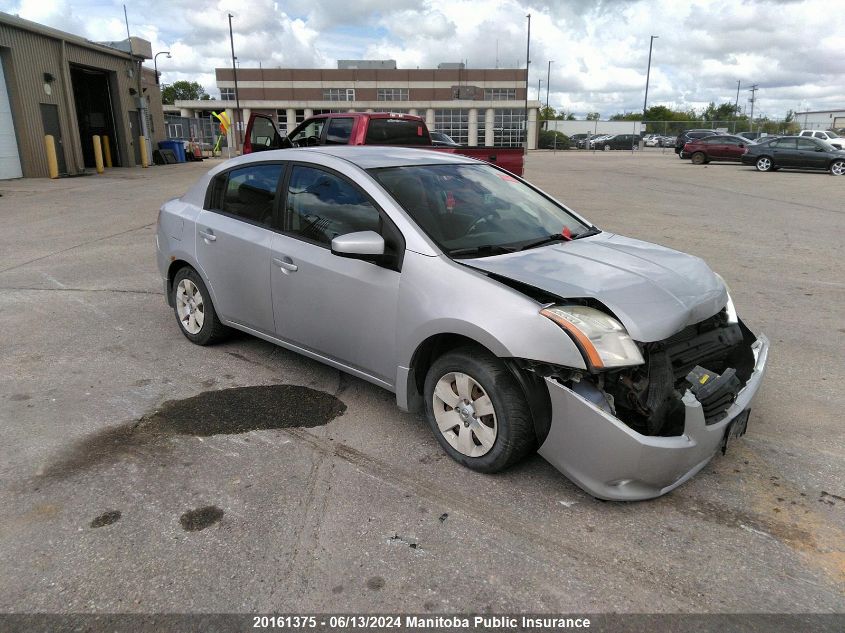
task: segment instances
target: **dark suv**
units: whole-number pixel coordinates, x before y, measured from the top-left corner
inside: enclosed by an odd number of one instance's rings
[[[684,145],[692,140],[714,135],[718,134],[716,131],[708,129],[691,129],[683,132],[678,135],[675,141],[675,153],[679,155],[680,158],[687,158],[683,152]]]

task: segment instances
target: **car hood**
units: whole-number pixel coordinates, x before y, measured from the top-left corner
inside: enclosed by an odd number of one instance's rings
[[[608,233],[602,233],[595,236],[498,256],[461,260],[465,265],[537,288],[565,299],[591,298],[599,301],[612,311],[636,341],[651,342],[665,339],[687,326],[714,315],[724,307],[727,301],[727,290],[723,282],[700,258],[646,242]]]

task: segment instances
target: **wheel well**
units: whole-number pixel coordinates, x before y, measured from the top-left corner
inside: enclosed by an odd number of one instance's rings
[[[487,347],[466,336],[452,333],[442,333],[428,338],[418,346],[412,357],[408,379],[407,403],[409,411],[419,413],[425,410],[423,397],[425,380],[428,371],[432,364],[443,354],[458,347],[473,346],[495,356]],[[544,441],[549,431],[551,420],[551,406],[548,393],[543,380],[539,375],[521,369],[519,361],[511,358],[503,358],[502,360],[511,372],[525,395],[528,404],[531,410],[538,445]]]
[[[488,349],[473,339],[462,335],[450,333],[441,333],[430,337],[421,343],[417,348],[412,357],[408,382],[408,395],[409,409],[418,412],[423,411],[423,396],[425,380],[428,371],[432,364],[443,354],[453,349],[467,345],[476,346],[490,353]]]
[[[183,260],[175,260],[170,265],[167,272],[167,303],[172,306],[172,287],[176,274],[183,268],[192,268],[190,264]]]

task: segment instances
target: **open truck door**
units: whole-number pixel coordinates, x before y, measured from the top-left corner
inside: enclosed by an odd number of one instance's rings
[[[274,121],[270,116],[259,114],[251,114],[247,126],[243,150],[244,154],[261,151],[279,149],[290,147],[290,143],[285,138],[280,135],[278,130]]]

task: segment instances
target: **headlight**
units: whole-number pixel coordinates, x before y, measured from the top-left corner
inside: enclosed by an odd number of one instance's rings
[[[730,288],[724,279],[718,273],[714,273],[723,283],[727,292],[727,301],[725,308],[728,324],[734,324],[738,323],[738,316],[734,304],[732,300]]]
[[[620,322],[599,310],[590,307],[573,305],[550,306],[541,310],[540,314],[552,320],[569,334],[584,355],[591,369],[602,369],[643,364],[644,360],[639,349]]]

